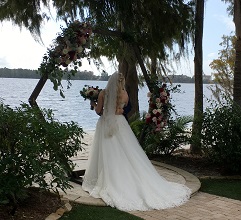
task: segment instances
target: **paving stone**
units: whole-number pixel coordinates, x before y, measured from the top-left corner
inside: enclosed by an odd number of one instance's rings
[[[65,210],[66,211],[68,212],[72,210],[72,205],[71,207],[70,203],[66,203],[63,207]]]
[[[56,220],[60,218],[61,216],[55,213],[50,214],[47,218],[44,219],[47,220]]]
[[[61,216],[67,211],[63,208],[59,208],[55,213]]]

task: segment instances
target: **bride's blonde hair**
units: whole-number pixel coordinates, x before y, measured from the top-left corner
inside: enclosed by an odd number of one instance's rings
[[[121,95],[121,91],[124,90],[125,90],[125,79],[122,73],[118,73],[118,77],[117,88],[117,95],[116,104],[116,108],[118,108],[121,104],[121,98],[120,100]]]

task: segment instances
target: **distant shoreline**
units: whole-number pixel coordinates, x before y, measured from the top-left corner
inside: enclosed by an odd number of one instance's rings
[[[37,70],[21,69],[16,69],[0,68],[0,78],[15,78],[36,79],[40,79],[40,75]],[[96,75],[91,71],[82,71],[76,73],[75,76],[71,76],[71,80],[83,80],[104,81],[108,81],[108,80],[110,76],[107,72],[101,73],[100,77]],[[183,75],[167,75],[169,76],[163,78],[163,81],[167,81],[171,80],[172,83],[195,83],[194,80],[195,82],[194,76],[192,77],[185,75],[181,74]],[[203,75],[203,84],[211,84],[215,83],[212,80],[210,75]],[[68,76],[67,75],[62,78],[66,80]]]

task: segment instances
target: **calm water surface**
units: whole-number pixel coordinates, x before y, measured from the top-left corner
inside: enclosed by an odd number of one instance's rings
[[[52,83],[47,81],[37,100],[38,104],[41,108],[50,108],[53,110],[55,118],[62,122],[68,122],[73,121],[78,123],[86,131],[95,129],[95,126],[99,116],[95,112],[90,110],[89,100],[84,101],[79,92],[86,85],[98,86],[101,88],[105,88],[107,81],[98,81],[76,80],[72,81],[72,85],[70,89],[65,89],[65,99],[60,96],[58,91],[54,91]],[[28,103],[28,99],[39,80],[37,79],[0,78],[0,98],[4,104],[14,107],[20,106],[21,103]],[[194,99],[194,84],[181,84],[181,93],[176,93],[172,94],[172,101],[179,115],[193,115]],[[139,90],[139,101],[140,111],[148,111],[148,98],[147,96],[148,88],[144,87]],[[209,85],[204,85],[204,107],[208,106],[206,99],[212,98],[211,91],[206,87]],[[66,88],[66,82],[63,81],[64,88]]]

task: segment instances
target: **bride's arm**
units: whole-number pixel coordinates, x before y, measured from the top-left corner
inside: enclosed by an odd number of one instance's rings
[[[101,115],[103,111],[104,99],[104,91],[102,90],[99,94],[98,98],[98,102],[97,103],[93,102],[90,104],[95,107],[94,108],[97,114],[100,115]]]

